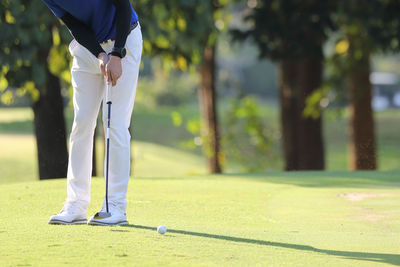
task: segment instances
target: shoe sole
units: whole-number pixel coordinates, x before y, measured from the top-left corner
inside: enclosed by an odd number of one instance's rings
[[[90,225],[99,226],[114,226],[123,225],[127,225],[129,224],[128,221],[122,221],[115,223],[106,223],[98,221],[90,221],[86,224]]]
[[[61,220],[51,220],[47,223],[49,224],[58,225],[74,225],[87,224],[87,220],[85,219],[83,220],[75,220],[70,222]]]

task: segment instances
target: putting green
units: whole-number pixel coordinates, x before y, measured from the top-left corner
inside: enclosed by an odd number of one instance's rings
[[[223,266],[361,266],[400,265],[400,171],[387,172],[319,172],[277,173],[253,175],[194,176],[170,178],[136,178],[131,180],[128,198],[128,218],[131,224],[126,227],[58,226],[47,224],[47,217],[60,209],[65,197],[65,180],[2,184],[0,188],[0,266]],[[92,183],[92,203],[89,209],[89,216],[100,207],[104,189],[103,179],[95,178]],[[164,235],[157,234],[155,227],[164,224],[170,230]]]

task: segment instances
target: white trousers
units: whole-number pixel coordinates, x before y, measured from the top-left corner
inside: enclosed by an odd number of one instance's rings
[[[106,84],[104,78],[101,74],[98,61],[95,56],[73,39],[69,47],[70,52],[73,57],[73,62],[71,71],[72,75],[74,115],[74,120],[70,137],[69,160],[67,179],[67,202],[78,202],[82,208],[87,209],[90,201],[90,187],[92,167],[93,139],[96,122],[101,103],[103,102],[103,123],[106,132],[107,108],[105,97]],[[142,36],[139,24],[127,37],[126,46],[127,54],[122,60],[122,75],[118,80],[116,86],[111,88],[112,107],[111,108],[109,182],[109,202],[122,211],[126,211],[126,196],[130,171],[130,136],[129,129],[135,97],[142,51]],[[101,46],[108,53],[113,49],[114,41],[109,41]]]

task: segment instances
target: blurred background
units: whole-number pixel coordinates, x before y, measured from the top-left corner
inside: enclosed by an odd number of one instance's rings
[[[395,0],[374,0],[366,2],[359,0],[242,0],[180,0],[158,1],[137,0],[132,3],[139,16],[144,40],[144,50],[134,111],[130,130],[132,134],[132,175],[144,177],[191,175],[209,173],[229,173],[306,170],[400,170],[400,164],[400,12],[400,2]],[[68,137],[73,119],[69,43],[72,39],[66,27],[60,23],[40,0],[0,0],[0,183],[65,177],[68,159]],[[95,136],[93,176],[102,176],[104,149],[102,124],[99,118]]]

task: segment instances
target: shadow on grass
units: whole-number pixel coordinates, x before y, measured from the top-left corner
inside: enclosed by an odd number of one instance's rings
[[[322,171],[301,171],[279,172],[257,173],[232,173],[208,175],[202,174],[198,174],[193,176],[171,177],[135,177],[135,179],[142,180],[187,180],[196,180],[200,181],[215,180],[223,181],[224,178],[235,178],[250,181],[292,185],[306,187],[313,187],[317,188],[330,187],[363,188],[374,188],[381,187],[400,188],[400,170],[398,171]]]
[[[33,132],[33,124],[32,120],[25,120],[23,121],[1,122],[0,125],[0,133],[3,134],[32,134]]]
[[[284,248],[297,250],[314,252],[333,256],[337,256],[349,259],[374,262],[385,263],[400,266],[400,254],[373,253],[365,252],[353,252],[347,251],[333,250],[319,249],[311,246],[295,244],[276,242],[253,239],[244,238],[228,236],[212,234],[195,232],[180,230],[168,229],[168,232],[172,233],[195,236],[229,241],[233,242],[251,244],[267,246]],[[149,230],[153,231],[157,231],[157,228],[153,227],[138,225],[127,225],[122,227],[128,227],[132,228]]]
[[[342,187],[359,188],[375,186],[380,187],[400,187],[400,171],[352,171],[354,172],[346,171],[292,171],[290,172],[251,173],[247,174],[236,173],[220,175],[223,177],[234,177],[257,181],[262,181],[280,184],[288,184],[306,187]]]

